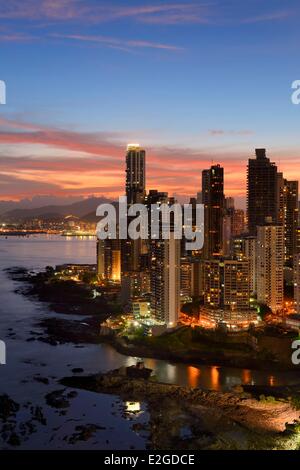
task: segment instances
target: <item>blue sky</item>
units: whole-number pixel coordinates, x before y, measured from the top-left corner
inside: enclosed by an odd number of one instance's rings
[[[300,77],[298,56],[300,5],[298,0],[231,0],[199,2],[151,1],[12,0],[8,2],[0,0],[0,78],[7,83],[7,105],[0,107],[0,182],[4,198],[25,196],[39,193],[76,194],[81,190],[83,194],[115,194],[122,185],[123,173],[118,169],[126,142],[136,139],[149,150],[149,184],[165,187],[175,194],[188,194],[199,190],[201,170],[211,161],[220,161],[227,169],[228,193],[243,199],[245,166],[255,147],[265,146],[287,176],[296,178],[299,148],[300,107],[291,104],[291,83]],[[79,161],[85,171],[78,180]],[[185,160],[190,173],[182,173],[182,169]],[[165,173],[166,166],[172,167],[170,176]],[[90,166],[96,158],[95,174]],[[181,174],[186,175],[185,181],[177,181]],[[109,168],[108,157],[113,164]]]

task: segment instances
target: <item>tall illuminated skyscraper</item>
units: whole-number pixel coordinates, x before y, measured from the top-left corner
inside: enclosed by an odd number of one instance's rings
[[[284,225],[285,251],[285,261],[287,265],[292,266],[294,257],[297,251],[297,234],[299,210],[298,205],[298,181],[289,181],[283,178],[282,173],[278,173],[278,180],[277,189],[278,195],[278,223]]]
[[[142,203],[144,199],[145,195],[145,154],[146,156],[145,150],[140,147],[139,144],[130,144],[127,146],[126,161],[126,193],[128,205],[136,203]]]
[[[277,221],[278,214],[277,201],[277,166],[267,158],[265,149],[256,149],[256,158],[248,160],[247,189],[247,199],[248,221],[249,235],[256,235],[257,227],[265,225],[267,219],[271,220],[274,225]]]
[[[212,257],[218,257],[222,255],[223,243],[223,230],[224,200],[224,169],[218,165],[213,165],[211,168],[202,172],[202,202],[204,205],[205,216],[204,229],[204,256],[206,260]]]
[[[112,239],[109,238],[104,240],[97,239],[97,275],[99,280],[112,281],[118,283],[121,281],[121,249],[120,240],[116,239]]]
[[[232,254],[234,258],[241,261],[245,261],[245,260],[249,262],[249,281],[250,295],[254,295],[256,293],[257,285],[257,256],[256,252],[257,248],[257,241],[256,237],[252,236],[248,236],[244,235],[239,237],[234,237],[232,241]]]
[[[283,226],[276,225],[271,225],[267,226],[259,226],[257,229],[257,298],[258,302],[267,305],[275,313],[283,308],[284,286],[284,230]]]
[[[105,240],[103,240],[97,239],[96,250],[97,248],[97,275],[99,280],[105,279]]]
[[[158,320],[170,327],[174,327],[177,323],[180,311],[180,240],[174,238],[174,233],[170,233],[170,239],[152,241],[151,247],[151,270],[150,274],[151,292],[151,315]]]
[[[300,314],[300,253],[297,253],[294,257],[294,295],[296,311],[297,314]]]
[[[172,217],[170,230],[169,239],[163,239],[162,234],[162,220],[159,216],[159,223],[157,239],[151,239],[149,245],[150,262],[151,314],[155,319],[170,327],[175,326],[178,320],[180,309],[180,274],[181,246],[181,240],[174,237],[174,226],[172,226]],[[147,197],[148,210],[155,210],[159,211],[162,203],[171,205],[175,202],[172,198],[168,198],[167,193],[162,193],[152,190]],[[151,223],[155,214],[150,212]],[[156,203],[156,208],[150,206]]]
[[[145,195],[145,182],[146,178],[145,173],[145,150],[140,147],[139,144],[128,144],[126,156],[126,185],[125,185],[128,207],[136,203],[144,203]],[[122,251],[121,256],[122,273],[125,274],[138,271],[140,268],[140,259],[142,247],[141,240],[133,240],[129,239],[121,240]],[[128,226],[132,218],[128,217]]]

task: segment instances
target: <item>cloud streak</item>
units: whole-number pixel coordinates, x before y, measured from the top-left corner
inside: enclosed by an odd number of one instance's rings
[[[102,44],[108,46],[122,48],[122,49],[129,48],[144,48],[159,49],[171,51],[181,51],[184,49],[177,46],[142,40],[128,40],[111,37],[100,35],[91,35],[69,34],[52,34],[51,37],[61,39],[66,39],[76,41],[95,43]]]
[[[7,19],[27,19],[35,21],[43,19],[64,22],[82,22],[97,23],[130,19],[141,22],[167,24],[188,23],[200,23],[206,21],[206,4],[188,3],[168,3],[157,5],[146,5],[132,6],[110,5],[80,0],[26,0],[26,2],[21,2],[18,0],[11,0],[7,2],[0,3],[0,18]]]
[[[232,130],[216,129],[212,129],[208,131],[211,136],[247,136],[252,135],[255,133],[253,131],[245,129],[246,130]]]
[[[288,8],[276,11],[265,11],[257,15],[245,17],[239,13],[240,1],[232,3],[231,8],[215,2],[175,2],[167,3],[129,6],[106,4],[100,1],[94,2],[90,0],[11,0],[0,3],[0,18],[11,20],[45,21],[64,23],[83,23],[96,24],[126,20],[130,20],[141,23],[162,25],[191,24],[219,24],[223,22],[253,23],[285,20],[299,12],[294,9]]]

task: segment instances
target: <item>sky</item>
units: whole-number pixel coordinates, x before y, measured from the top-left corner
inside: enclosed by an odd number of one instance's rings
[[[191,196],[201,189],[201,170],[219,162],[225,169],[225,195],[236,197],[237,206],[244,207],[245,201],[247,159],[253,156],[255,147],[266,147],[269,156],[288,179],[299,179],[300,147],[300,107],[291,103],[291,83],[299,78],[300,0],[226,0],[212,1],[109,0],[0,0],[0,79],[6,82],[6,105],[0,105],[0,200],[16,200],[37,195],[67,197],[96,195],[115,198],[124,192],[124,158],[127,142],[138,142],[147,150],[147,188],[167,191],[180,199]]]

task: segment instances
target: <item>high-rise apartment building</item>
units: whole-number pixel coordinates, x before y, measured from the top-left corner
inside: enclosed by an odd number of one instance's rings
[[[145,186],[146,182],[145,169],[145,150],[140,147],[139,144],[130,144],[127,146],[126,161],[126,189],[127,203],[130,205],[136,203],[142,203],[144,199],[145,195]]]
[[[277,181],[278,203],[278,223],[284,225],[285,254],[285,263],[291,267],[293,264],[294,256],[297,251],[297,233],[299,213],[298,200],[298,181],[291,181],[284,179],[282,173],[279,173]]]
[[[277,225],[269,225],[265,226],[259,226],[257,229],[257,298],[258,302],[267,305],[274,313],[281,310],[283,307],[284,289],[284,277],[283,273],[284,267],[284,230],[283,226]]]
[[[180,311],[180,240],[174,238],[174,233],[170,232],[170,239],[152,241],[151,246],[151,270],[150,274],[151,296],[151,315],[157,320],[171,327],[177,323]]]
[[[227,310],[249,310],[250,306],[249,277],[249,265],[248,261],[244,261],[227,259],[225,260],[210,260],[204,261],[204,302],[206,307],[211,308],[219,308]]]
[[[203,272],[204,280],[204,308],[200,308],[200,322],[205,326],[213,327],[220,323],[224,323],[230,328],[248,327],[251,322],[257,322],[257,316],[255,311],[250,308],[249,269],[249,262],[230,259],[220,259],[218,260],[205,260]]]
[[[209,259],[212,257],[218,257],[222,255],[223,245],[223,226],[224,204],[224,169],[219,165],[213,165],[211,168],[202,172],[202,202],[204,205],[204,212],[205,216],[204,225],[204,258]]]
[[[256,293],[257,285],[257,259],[257,254],[256,250],[257,244],[256,237],[244,235],[239,237],[234,237],[232,243],[232,254],[235,259],[242,261],[249,261],[249,281],[250,295],[254,295]]]
[[[278,213],[277,200],[278,202],[277,191],[277,166],[267,158],[265,149],[256,149],[256,158],[248,160],[247,187],[247,200],[248,222],[249,235],[256,235],[257,227],[265,225],[267,220],[271,220],[273,224],[277,222]]]
[[[126,161],[126,194],[128,207],[136,203],[144,203],[145,195],[145,183],[146,179],[145,166],[145,158],[146,154],[145,150],[140,147],[139,144],[130,144],[127,146]],[[121,240],[121,259],[122,273],[126,275],[128,273],[138,271],[140,268],[140,259],[142,252],[142,240],[131,240],[132,239]],[[134,217],[128,217],[128,226],[133,218]]]
[[[121,281],[121,247],[119,239],[112,239],[109,238],[104,240],[97,239],[97,273],[99,280],[103,280],[110,281],[118,283]]]
[[[190,257],[181,257],[180,264],[180,293],[181,303],[184,303],[190,301],[192,296],[192,265]]]
[[[296,312],[298,314],[300,314],[300,252],[294,256],[294,296]]]
[[[96,247],[97,251],[97,275],[99,280],[101,280],[105,279],[105,240],[103,240],[97,239]]]

